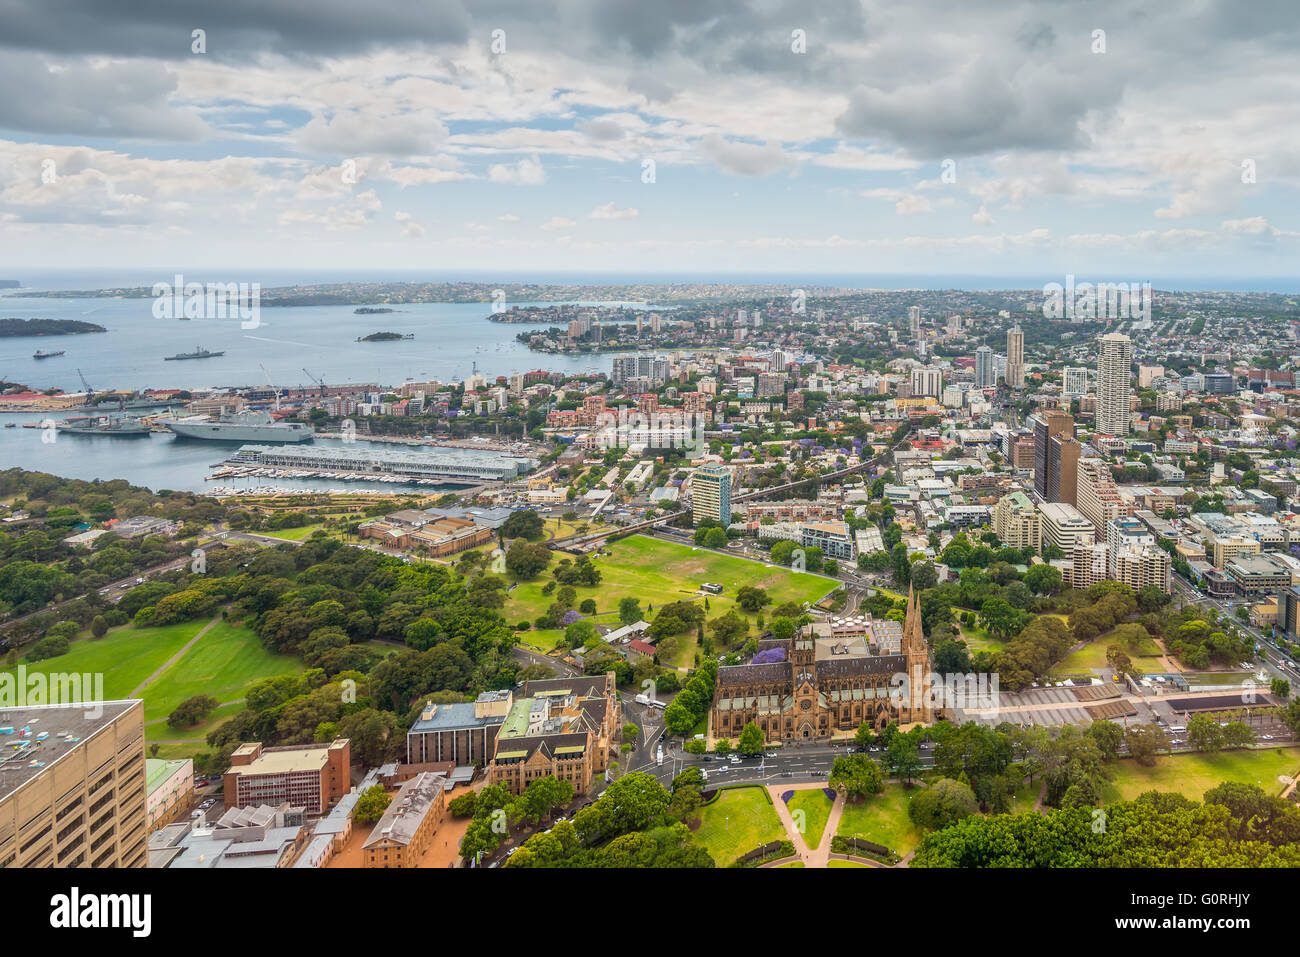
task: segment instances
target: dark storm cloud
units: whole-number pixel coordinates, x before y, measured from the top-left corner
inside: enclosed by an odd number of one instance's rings
[[[55,54],[101,54],[171,59],[191,56],[191,35],[194,28],[206,30],[208,55],[225,60],[273,51],[287,56],[335,55],[365,50],[376,46],[429,45],[459,45],[469,37],[471,18],[461,0],[277,0],[121,0],[0,0],[0,46],[38,50]]]
[[[0,99],[0,129],[14,129],[43,134],[194,141],[203,138],[208,127],[194,114],[170,107],[167,101],[176,89],[176,77],[158,62],[132,61],[92,66],[84,62],[73,62],[53,71],[40,54],[10,53],[0,57],[0,88],[11,92]]]

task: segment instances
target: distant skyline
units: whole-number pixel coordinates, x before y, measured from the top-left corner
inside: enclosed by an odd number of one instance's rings
[[[1159,9],[1132,2],[820,3],[719,0],[494,0],[478,3],[320,0],[298,9],[246,0],[115,7],[87,0],[13,0],[0,9],[0,79],[13,94],[0,103],[0,279],[58,270],[228,269],[253,282],[263,273],[558,274],[684,277],[965,277],[1002,276],[1058,282],[1067,272],[1091,281],[1185,281],[1183,288],[1237,288],[1294,274],[1300,246],[1300,78],[1295,55],[1300,29],[1291,4],[1214,1]]]

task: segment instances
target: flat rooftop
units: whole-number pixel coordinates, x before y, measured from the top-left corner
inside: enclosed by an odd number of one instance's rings
[[[26,783],[135,706],[142,707],[144,702],[137,699],[80,704],[52,705],[0,709],[0,801]],[[88,717],[88,712],[100,712]]]
[[[313,771],[318,771],[326,766],[328,759],[328,746],[309,748],[266,751],[248,765],[231,766],[230,772],[242,775],[253,775]]]

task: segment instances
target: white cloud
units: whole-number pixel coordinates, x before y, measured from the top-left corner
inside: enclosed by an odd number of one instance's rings
[[[540,228],[547,231],[552,231],[576,226],[576,222],[572,219],[566,217],[556,216],[550,219],[547,223],[543,224]]]
[[[402,211],[396,211],[394,217],[395,221],[401,225],[403,235],[410,238],[422,238],[426,235],[424,226],[414,220],[410,213]]]
[[[595,219],[601,219],[610,220],[636,218],[640,211],[636,208],[617,209],[613,200],[592,210],[588,217]]]
[[[698,145],[701,153],[729,175],[757,177],[767,176],[795,165],[795,160],[784,152],[777,143],[768,143],[761,146],[740,142],[729,142],[716,133],[703,137]]]
[[[495,164],[489,168],[489,178],[492,182],[522,185],[543,185],[546,181],[546,173],[538,158],[534,157],[520,159],[516,164]]]

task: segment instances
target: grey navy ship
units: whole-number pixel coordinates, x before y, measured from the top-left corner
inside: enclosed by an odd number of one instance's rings
[[[180,437],[211,441],[250,443],[297,443],[311,440],[315,430],[308,424],[289,422],[277,422],[265,411],[247,410],[240,412],[223,414],[214,421],[206,417],[165,418],[158,421]]]
[[[170,361],[199,359],[223,356],[225,351],[211,351],[199,345],[194,352],[186,353],[181,353],[168,357],[164,357],[164,361]]]
[[[93,435],[112,437],[143,437],[149,435],[150,430],[137,419],[116,415],[89,415],[72,417],[56,422],[55,427],[58,432],[74,434]]]

